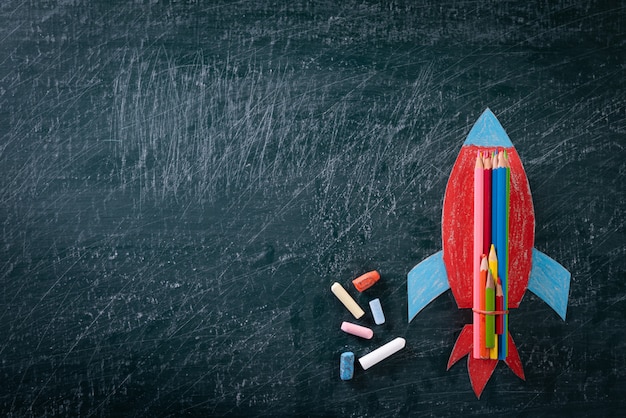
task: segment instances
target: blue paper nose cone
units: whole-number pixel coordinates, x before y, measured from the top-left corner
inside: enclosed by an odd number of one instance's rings
[[[490,147],[513,147],[512,143],[501,124],[491,110],[487,108],[475,123],[467,137],[463,145],[470,145]]]

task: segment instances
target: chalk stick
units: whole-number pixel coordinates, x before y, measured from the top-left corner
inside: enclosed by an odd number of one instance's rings
[[[366,273],[356,278],[352,282],[356,289],[360,292],[362,292],[367,289],[374,285],[380,278],[380,273],[374,270]]]
[[[375,350],[369,353],[362,357],[358,360],[364,370],[366,370],[376,364],[392,355],[400,350],[405,347],[406,342],[404,338],[398,337]]]
[[[369,328],[352,323],[344,321],[341,326],[341,330],[347,333],[367,339],[371,339],[373,336],[373,331]]]
[[[385,318],[379,298],[378,298],[371,300],[369,303],[372,314],[376,325],[380,325],[384,323],[385,322]]]
[[[354,371],[354,362],[355,356],[353,352],[345,352],[341,354],[340,361],[340,376],[341,380],[348,380],[352,379]]]
[[[331,287],[331,290],[335,295],[353,315],[357,319],[361,318],[365,313],[357,303],[347,292],[340,283],[335,282]]]

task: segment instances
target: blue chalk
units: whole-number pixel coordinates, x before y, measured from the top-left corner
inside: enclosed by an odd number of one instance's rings
[[[353,376],[354,370],[354,362],[355,356],[353,352],[345,352],[341,354],[340,365],[340,376],[341,380],[351,380]]]
[[[370,307],[374,320],[377,325],[381,325],[385,322],[385,318],[380,301],[377,297],[376,299],[371,300],[369,303]]]

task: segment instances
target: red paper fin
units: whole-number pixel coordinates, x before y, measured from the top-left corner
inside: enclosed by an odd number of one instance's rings
[[[517,349],[510,333],[508,335],[508,355],[505,362],[514,373],[516,375],[521,379],[525,381],[525,377],[522,363]]]
[[[472,351],[472,346],[473,334],[472,332],[473,326],[470,324],[465,325],[457,339],[454,347],[452,351],[448,362],[447,369],[448,370],[457,362]]]
[[[499,360],[485,359],[476,359],[471,354],[468,358],[468,371],[472,387],[477,397],[480,398],[482,392],[490,378]]]

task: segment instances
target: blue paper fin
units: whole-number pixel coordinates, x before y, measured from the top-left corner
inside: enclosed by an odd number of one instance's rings
[[[543,300],[565,320],[566,315],[571,275],[566,269],[550,257],[539,251],[533,248],[532,257],[532,264],[530,276],[528,284],[528,289]]]
[[[409,322],[427,305],[438,296],[449,289],[449,285],[446,271],[443,259],[443,252],[440,251],[427,258],[413,268],[408,274],[407,286],[408,300],[408,314]]]

